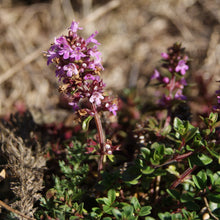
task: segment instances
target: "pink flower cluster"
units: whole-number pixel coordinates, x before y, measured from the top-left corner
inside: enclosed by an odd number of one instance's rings
[[[74,110],[78,110],[87,114],[94,115],[94,105],[97,110],[101,110],[108,111],[115,115],[118,108],[116,100],[114,100],[110,97],[104,94],[105,85],[102,80],[100,76],[100,71],[104,70],[101,61],[101,54],[98,49],[97,45],[101,44],[95,39],[97,32],[93,33],[91,36],[85,39],[77,35],[78,30],[83,30],[79,26],[78,22],[73,21],[71,25],[67,36],[62,36],[55,38],[54,42],[47,52],[48,61],[47,62],[48,65],[52,63],[56,65],[56,75],[63,84],[60,89],[68,98],[70,100],[69,105],[73,106]]]
[[[151,76],[151,80],[156,79],[162,86],[166,88],[167,92],[163,95],[159,102],[162,106],[167,106],[174,100],[185,100],[186,98],[183,94],[183,90],[184,88],[187,84],[185,78],[183,77],[186,73],[186,71],[190,68],[187,64],[188,60],[188,56],[184,55],[184,48],[181,48],[181,44],[176,43],[172,47],[168,48],[167,53],[161,53],[162,59],[162,67],[166,70],[164,75],[156,69],[154,71],[153,75]]]

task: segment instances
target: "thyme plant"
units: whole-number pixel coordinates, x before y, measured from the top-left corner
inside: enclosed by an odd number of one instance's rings
[[[72,140],[71,146],[66,146],[67,154],[65,161],[59,161],[62,176],[54,176],[54,187],[47,192],[45,197],[41,199],[41,207],[35,217],[41,219],[105,219],[129,220],[144,219],[148,220],[159,219],[163,220],[174,219],[220,219],[220,159],[219,155],[220,147],[220,123],[219,119],[220,103],[219,89],[217,93],[217,105],[204,117],[200,117],[200,123],[194,123],[191,119],[190,110],[186,112],[180,112],[181,118],[176,111],[188,103],[184,90],[187,86],[186,76],[189,70],[189,59],[181,45],[177,43],[168,48],[167,52],[162,53],[161,66],[155,70],[151,78],[151,84],[156,80],[157,90],[162,89],[161,98],[155,101],[156,111],[144,112],[139,119],[135,119],[135,126],[128,136],[125,129],[133,127],[124,122],[125,113],[123,109],[119,110],[118,100],[110,96],[105,90],[105,85],[100,74],[104,69],[101,62],[101,54],[98,48],[99,43],[95,38],[97,31],[86,39],[79,36],[78,31],[82,29],[77,22],[73,21],[67,35],[56,38],[47,53],[48,64],[54,63],[56,75],[61,83],[59,90],[67,98],[69,103],[82,122],[82,129],[87,127],[87,134],[77,141],[77,135]],[[102,117],[104,112],[116,116],[118,110],[119,114],[118,124],[111,136],[106,126],[108,118]],[[93,121],[96,126],[94,137],[94,129],[88,125]],[[129,145],[132,150],[127,149]],[[162,114],[165,110],[166,114]]]

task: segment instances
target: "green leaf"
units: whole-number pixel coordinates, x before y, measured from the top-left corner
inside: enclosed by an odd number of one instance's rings
[[[172,126],[170,125],[166,126],[162,131],[162,135],[164,136],[170,133],[172,129]]]
[[[108,158],[111,162],[115,162],[115,155],[111,154],[111,155],[108,154],[107,156]]]
[[[199,176],[202,181],[204,186],[208,185],[207,184],[207,176],[205,170],[202,170],[197,174],[198,178]]]
[[[131,203],[133,206],[135,210],[136,211],[140,209],[141,207],[139,202],[137,198],[136,197],[132,197],[131,202]]]
[[[210,121],[211,119],[212,124],[210,125],[212,125],[217,122],[218,118],[218,113],[215,113],[211,112],[209,116]]]
[[[141,170],[142,173],[145,174],[149,174],[153,173],[155,169],[150,167],[151,166],[146,166],[148,165],[144,166]]]
[[[90,122],[93,117],[93,115],[92,117],[91,115],[87,117],[82,123],[82,127],[83,131],[88,131],[89,125]]]
[[[198,130],[198,128],[191,128],[186,134],[185,136],[184,134],[185,142],[187,142],[193,138],[196,134]]]
[[[190,202],[188,201],[193,201],[194,199],[189,193],[185,193],[181,195],[180,201],[183,203]]]
[[[200,210],[200,206],[193,201],[190,201],[183,204],[187,207],[187,209],[192,211],[196,211]]]
[[[168,194],[174,199],[177,200],[181,199],[180,198],[180,194],[177,190],[171,189],[167,189]]]
[[[157,142],[153,144],[152,147],[152,148],[156,148],[155,149],[153,156],[153,159],[156,161],[161,160],[163,158],[164,154],[165,148],[163,144],[158,144]]]
[[[116,197],[116,191],[114,189],[110,189],[108,192],[108,199],[111,204],[115,201]]]
[[[159,213],[158,216],[161,220],[172,220],[171,214],[168,212],[164,212],[166,213]]]
[[[219,160],[220,159],[220,155],[212,149],[211,149],[207,146],[206,148],[210,154],[214,157]]]
[[[68,219],[71,220],[76,220],[80,218],[77,216],[72,216]]]
[[[166,149],[165,147],[164,154],[167,155],[172,155],[174,152],[175,151],[171,148],[167,147]]]
[[[141,154],[143,157],[143,158],[147,160],[149,158],[150,154],[150,149],[143,147],[140,148]]]
[[[118,209],[114,208],[113,210],[112,208],[112,213],[116,219],[121,219],[122,215],[122,214]]]
[[[150,214],[151,212],[152,207],[150,206],[144,206],[143,208],[142,206],[138,214],[140,216],[145,216]]]
[[[104,217],[103,220],[112,220],[112,218],[110,217]]]
[[[174,118],[173,126],[174,130],[178,132],[182,131],[184,127],[183,122],[182,120],[177,117]]]
[[[193,182],[194,182],[197,188],[201,190],[205,188],[205,187],[204,183],[200,177],[193,175],[192,176]]]
[[[131,184],[135,184],[139,181],[138,180],[142,175],[142,174],[139,167],[135,165],[136,166],[131,166],[126,169],[123,173],[122,176],[122,180]]]
[[[134,210],[132,206],[128,205],[129,206],[126,206],[122,208],[123,212],[123,215],[124,213],[126,217],[128,217],[133,216]]]
[[[107,206],[109,205],[104,205],[103,207],[103,211],[108,214],[111,214],[112,212],[113,207]]]
[[[206,174],[207,172],[207,175],[209,178],[212,185],[214,184],[214,176],[212,171],[208,169],[207,168]]]
[[[104,197],[105,198],[97,198],[96,201],[100,204],[104,204],[110,206],[111,204],[111,200],[110,202],[108,198]]]
[[[213,159],[208,156],[204,154],[198,154],[198,158],[199,158],[203,165],[208,165],[208,164],[212,163]]]
[[[207,165],[211,163],[212,163],[213,159],[208,156],[204,154],[200,154],[202,153],[199,154],[195,154],[191,155],[188,159],[189,164],[192,169],[193,165],[202,166]]]
[[[213,178],[214,176],[214,185],[219,187],[220,185],[220,171],[219,171],[215,173],[214,172]]]
[[[208,200],[212,202],[220,204],[220,194],[216,194],[210,193],[207,195]]]

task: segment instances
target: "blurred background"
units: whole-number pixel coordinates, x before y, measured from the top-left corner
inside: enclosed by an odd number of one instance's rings
[[[191,70],[187,79],[205,85],[201,89],[205,95],[212,94],[219,85],[215,82],[220,79],[220,0],[108,0],[52,0],[48,1],[32,0],[0,0],[0,116],[6,116],[14,112],[29,109],[33,114],[36,121],[53,122],[66,117],[66,112],[58,106],[60,102],[57,87],[57,81],[53,68],[46,65],[46,59],[44,53],[50,46],[55,36],[66,34],[72,20],[79,21],[82,28],[81,34],[86,38],[94,32],[98,31],[97,39],[101,44],[99,48],[102,54],[104,68],[103,77],[107,87],[118,93],[124,88],[137,87],[140,95],[147,97],[150,92],[145,85],[155,68],[159,63],[161,52],[166,52],[166,48],[171,46],[176,42],[182,42],[191,59]],[[201,91],[191,88],[195,96]],[[207,81],[210,88],[203,91]]]

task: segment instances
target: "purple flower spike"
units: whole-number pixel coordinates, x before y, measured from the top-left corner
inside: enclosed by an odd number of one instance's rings
[[[69,104],[74,108],[72,109],[80,111],[85,110],[80,113],[94,115],[95,108],[98,111],[109,111],[115,115],[117,110],[117,105],[112,103],[112,99],[108,95],[104,93],[104,89],[105,85],[101,77],[101,70],[104,69],[101,62],[101,54],[97,46],[100,44],[95,38],[98,32],[96,32],[91,35],[86,40],[82,37],[78,36],[77,31],[82,29],[77,22],[73,21],[69,29],[68,35],[63,35],[57,38],[55,38],[54,42],[49,49],[47,53],[47,64],[53,63],[56,68],[55,72],[57,77],[65,84],[65,86],[61,86],[60,90],[66,95],[69,100]],[[78,104],[82,101],[87,101],[93,104],[85,105]],[[109,103],[109,108],[105,107],[106,103]]]
[[[189,68],[187,64],[186,66],[186,61],[184,60],[180,60],[178,63],[178,64],[175,69],[176,72],[181,72],[181,75],[185,75],[187,69],[188,71]]]

